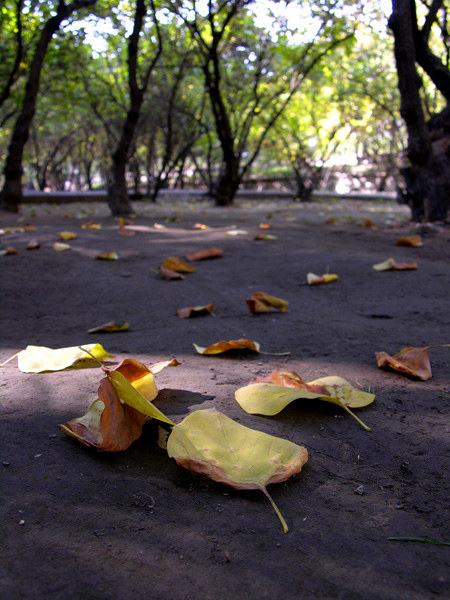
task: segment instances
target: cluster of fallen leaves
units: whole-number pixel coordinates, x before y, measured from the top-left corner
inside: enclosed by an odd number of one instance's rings
[[[166,452],[181,466],[238,489],[257,489],[266,494],[287,533],[287,524],[267,490],[267,484],[283,481],[300,471],[308,459],[307,449],[289,441],[247,428],[215,410],[196,410],[176,424],[153,404],[159,393],[154,376],[166,367],[179,366],[179,362],[173,359],[147,367],[136,359],[126,359],[113,369],[101,364],[103,376],[99,384],[97,397],[86,414],[60,425],[62,431],[87,446],[103,452],[124,451],[141,436],[144,424],[149,419],[159,420],[166,429]],[[295,371],[273,371],[267,378],[252,378],[249,384],[236,390],[235,399],[242,409],[250,414],[274,416],[295,400],[303,399],[324,401],[337,405],[350,414],[366,431],[371,430],[351,409],[366,407],[374,401],[376,395],[354,388],[350,383],[338,376],[324,377],[307,383]],[[99,343],[78,347],[54,349],[30,346],[17,354],[19,370],[26,373],[39,373],[91,366],[113,357]],[[424,380],[432,377],[428,351],[436,345],[422,348],[405,348],[392,357],[385,352],[376,352],[377,366]],[[263,292],[255,292],[245,301],[251,314],[266,313],[273,309],[286,313],[289,302]],[[214,355],[233,350],[261,351],[259,342],[244,339],[217,342],[207,347],[193,346],[200,355]],[[196,268],[177,257],[168,257],[159,267],[158,273],[166,279],[184,279],[185,274],[195,273]],[[399,263],[391,258],[372,267],[377,271],[417,269],[417,263]],[[185,256],[189,262],[223,257],[223,250],[212,247]],[[177,313],[180,318],[213,313],[213,304],[178,309]],[[52,249],[59,251],[70,250],[69,241],[77,237],[76,232],[62,231],[58,233],[59,241],[52,244]],[[89,333],[126,331],[130,326],[128,322],[118,323],[112,321],[91,329]],[[327,273],[321,275],[307,273],[307,284],[316,285],[336,281],[339,275]],[[420,236],[402,237],[395,245],[420,247]],[[127,228],[128,223],[122,218],[118,225],[119,235],[132,236],[135,232]],[[117,252],[99,253],[96,258],[106,260],[118,260]],[[254,240],[273,240],[275,236],[260,233]],[[40,243],[30,240],[27,249],[39,249]],[[101,229],[100,225],[88,222],[82,228]],[[7,247],[2,254],[17,254],[17,249]],[[375,228],[368,221],[361,226]],[[207,229],[201,223],[194,228]],[[228,234],[247,233],[234,230]],[[261,224],[262,229],[269,228],[267,224]]]

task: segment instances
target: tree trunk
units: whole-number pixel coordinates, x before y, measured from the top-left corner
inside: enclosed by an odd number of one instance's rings
[[[394,47],[401,103],[400,112],[406,124],[408,133],[408,147],[407,156],[409,164],[402,172],[406,188],[402,195],[404,201],[410,206],[413,221],[444,221],[447,215],[450,198],[450,123],[449,106],[441,113],[426,123],[424,115],[419,91],[421,86],[421,81],[416,69],[417,52],[414,34],[417,30],[415,18],[414,3],[409,0],[393,0],[393,12],[388,24],[394,33]]]
[[[59,28],[62,21],[68,18],[72,13],[80,8],[94,5],[97,0],[76,0],[67,6],[60,1],[57,14],[46,22],[36,46],[35,52],[30,67],[20,114],[15,124],[9,146],[4,171],[4,186],[0,196],[0,208],[13,212],[17,212],[22,199],[23,152],[28,139],[30,127],[34,117],[41,73],[47,49],[53,36]]]

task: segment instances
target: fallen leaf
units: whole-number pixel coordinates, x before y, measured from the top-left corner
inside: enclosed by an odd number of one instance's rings
[[[13,356],[18,356],[18,366],[19,370],[25,373],[37,373],[49,371],[58,371],[66,369],[70,367],[75,368],[80,368],[96,364],[96,360],[101,362],[105,359],[113,356],[106,351],[100,343],[83,345],[84,351],[78,347],[71,347],[56,349],[52,349],[47,347],[30,345],[25,349]]]
[[[378,271],[395,270],[414,270],[418,268],[417,263],[400,263],[396,262],[393,258],[386,259],[386,261],[373,265],[373,269]]]
[[[358,226],[360,227],[364,227],[369,228],[375,231],[378,230],[378,226],[374,224],[374,222],[369,218],[367,218],[360,222],[358,222]]]
[[[52,249],[56,251],[64,251],[72,249],[70,248],[72,247],[68,244],[60,242],[54,242],[52,245]]]
[[[248,234],[248,231],[245,230],[233,229],[225,232],[225,235],[230,236],[235,236],[244,235]]]
[[[154,364],[149,367],[150,372],[155,375],[167,367],[175,367],[181,365],[181,363],[176,359],[170,359],[170,360],[159,362]]]
[[[337,218],[335,217],[331,217],[324,221],[325,224],[336,224],[337,222]]]
[[[250,297],[246,299],[246,302],[251,314],[260,313],[265,313],[269,312],[272,307],[279,310],[282,312],[286,312],[288,305],[288,301],[283,300],[263,292],[254,292]]]
[[[141,435],[143,426],[148,417],[154,418],[173,425],[171,421],[151,403],[156,398],[158,391],[153,375],[144,364],[134,359],[126,359],[116,369],[107,371],[107,376],[101,380],[98,393],[99,397],[92,405],[87,414],[82,417],[74,419],[59,426],[65,433],[77,439],[82,443],[102,451],[112,452],[125,450]]]
[[[208,225],[200,223],[195,223],[193,227],[196,229],[205,230],[211,228]]]
[[[272,226],[270,224],[266,223],[260,223],[259,226],[260,229],[268,229]]]
[[[256,241],[270,241],[275,240],[278,238],[276,236],[268,234],[259,234],[254,237],[255,242]]]
[[[78,234],[74,232],[70,231],[62,231],[57,234],[62,241],[68,241],[74,239],[78,238]]]
[[[237,339],[239,340],[222,341],[218,342],[207,347],[201,347],[194,343],[193,345],[198,353],[204,355],[220,354],[230,350],[251,350],[256,352],[260,352],[260,344],[246,339]]]
[[[155,222],[153,226],[155,230],[164,230],[168,228],[165,225],[161,224]]]
[[[188,273],[193,273],[197,269],[189,265],[182,260],[176,257],[168,257],[162,262],[161,267],[168,269],[175,272]]]
[[[200,305],[178,309],[177,312],[178,317],[183,318],[189,318],[195,316],[197,316],[209,314],[213,314],[213,308],[214,308],[212,303],[206,305]]]
[[[202,250],[194,254],[186,255],[187,260],[192,261],[196,261],[213,258],[218,258],[223,256],[223,250],[218,248],[214,247],[208,249]]]
[[[338,275],[334,274],[331,274],[327,273],[320,276],[313,273],[308,273],[307,276],[307,283],[310,285],[317,285],[327,283],[334,281],[338,279]]]
[[[246,386],[239,389],[235,392],[235,398],[241,407],[250,414],[258,414],[272,416],[280,412],[293,401],[300,398],[311,399],[320,399],[338,405],[351,414],[366,430],[371,431],[350,409],[367,406],[374,401],[375,395],[355,389],[344,379],[336,376],[326,377],[305,383],[295,371],[274,371],[266,378],[255,378]]]
[[[19,253],[17,249],[15,247],[9,246],[5,248],[0,250],[0,255],[3,256],[10,255],[14,255]]]
[[[41,244],[36,240],[30,240],[27,245],[26,248],[28,250],[36,250],[41,248]]]
[[[396,246],[402,246],[419,247],[423,245],[421,236],[419,235],[415,235],[417,236],[404,236],[398,239],[395,243]]]
[[[88,333],[94,333],[98,332],[101,333],[120,332],[128,330],[130,326],[129,322],[124,322],[120,324],[114,321],[110,321],[101,325],[88,330]]]
[[[405,348],[393,356],[391,356],[384,351],[375,353],[378,367],[383,368],[389,368],[399,372],[425,381],[432,377],[432,373],[428,350],[435,346],[430,346],[421,348],[411,347]]]
[[[123,236],[130,237],[135,235],[135,231],[131,231],[126,229],[126,226],[128,223],[125,218],[121,217],[119,217],[118,224],[118,228],[119,234]]]
[[[237,489],[261,490],[269,500],[281,522],[285,533],[289,531],[286,522],[266,489],[267,485],[284,481],[294,474],[299,473],[308,459],[307,449],[292,442],[251,429],[239,424],[221,413],[213,410],[199,410],[188,415],[181,423],[174,426],[167,441],[167,451],[169,456],[175,459],[178,464],[191,471],[205,475],[213,480]]]
[[[116,252],[112,251],[113,252],[106,252],[97,254],[95,258],[101,260],[119,260],[119,256]]]
[[[162,266],[160,266],[158,272],[161,276],[167,280],[181,280],[185,279],[185,276],[172,270]]]
[[[25,224],[23,227],[23,231],[26,232],[33,232],[37,231],[37,227],[29,224]]]
[[[98,230],[102,229],[102,226],[99,224],[92,221],[90,221],[86,223],[83,223],[81,227],[84,229],[94,229]]]

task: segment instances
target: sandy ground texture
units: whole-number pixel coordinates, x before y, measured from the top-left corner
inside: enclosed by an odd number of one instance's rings
[[[160,393],[154,403],[177,423],[194,410],[214,407],[244,425],[306,446],[310,459],[300,474],[268,488],[290,527],[286,535],[266,498],[260,491],[237,491],[185,470],[156,445],[157,429],[153,420],[145,425],[142,436],[126,452],[109,454],[89,450],[59,430],[57,425],[84,414],[96,397],[102,372],[97,368],[40,374],[20,373],[15,359],[0,369],[1,449],[1,505],[0,596],[6,600],[119,600],[127,599],[188,600],[264,599],[421,600],[449,598],[449,547],[420,541],[392,541],[391,536],[450,542],[448,503],[448,419],[450,348],[430,350],[433,379],[421,381],[377,368],[374,353],[450,342],[449,278],[450,238],[448,227],[417,227],[408,222],[407,208],[389,203],[337,202],[325,204],[243,203],[228,210],[183,201],[162,205],[136,204],[137,218],[127,227],[135,236],[120,236],[117,223],[102,205],[25,206],[20,215],[1,214],[0,228],[35,226],[35,231],[14,231],[0,235],[0,247],[14,246],[19,254],[0,256],[2,293],[0,362],[31,344],[59,348],[100,341],[117,362],[131,356],[149,365],[175,356],[182,364],[155,376]],[[234,392],[256,376],[265,376],[274,370],[295,370],[306,381],[333,374],[377,395],[373,405],[355,411],[373,429],[369,433],[339,407],[319,401],[295,401],[274,418],[246,414],[235,401]],[[214,246],[225,250],[222,258],[195,263],[197,271],[181,281],[165,281],[156,272],[166,256],[180,256]],[[203,357],[192,348],[238,337],[260,342],[263,353],[291,353],[283,356],[250,352]],[[289,301],[288,311],[251,316],[245,298],[259,290]],[[388,258],[419,264],[416,271],[376,272],[371,266]],[[213,303],[215,315],[181,320],[175,313],[178,308]],[[88,335],[87,330],[108,321],[130,321],[129,332]],[[322,286],[304,286],[307,272],[324,273],[338,273],[339,280]],[[58,252],[51,248],[63,229],[77,232],[70,251]],[[394,246],[399,236],[421,233],[424,245],[414,248]],[[98,252],[118,252],[119,261],[95,260]],[[27,251],[29,240],[37,240],[41,248]],[[101,225],[101,229],[81,228],[90,221]],[[277,239],[255,241],[261,232]]]

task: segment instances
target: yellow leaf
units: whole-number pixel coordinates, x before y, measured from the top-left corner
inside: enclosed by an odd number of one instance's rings
[[[195,223],[193,227],[196,229],[205,230],[211,228],[208,225],[200,223]]]
[[[278,238],[276,236],[268,234],[259,234],[254,237],[255,242],[256,241],[270,241],[275,240]]]
[[[105,350],[101,344],[97,343],[83,346],[90,354],[78,347],[70,347],[57,349],[53,349],[45,347],[29,345],[26,349],[21,351],[17,354],[18,358],[18,367],[20,371],[27,373],[38,373],[48,371],[58,371],[66,369],[70,367],[74,368],[78,368],[91,365],[96,363],[92,356],[100,362],[107,358],[113,356]]]
[[[327,283],[334,281],[338,279],[338,275],[334,274],[331,274],[327,273],[320,276],[313,273],[308,273],[307,276],[307,283],[310,285],[315,285]]]
[[[280,412],[293,401],[301,398],[310,399],[320,399],[340,406],[354,417],[366,430],[371,430],[349,409],[366,406],[374,401],[375,395],[355,389],[344,379],[336,376],[322,378],[306,383],[301,378],[298,374],[292,371],[275,371],[266,379],[256,378],[248,385],[239,389],[235,393],[236,400],[245,411],[251,414],[258,414],[272,416]]]
[[[78,238],[78,234],[74,232],[70,231],[60,231],[62,232],[58,232],[58,235],[61,241],[67,241]]]
[[[99,224],[92,222],[94,221],[90,221],[87,223],[83,223],[82,226],[83,229],[95,229],[99,230],[103,227]]]
[[[283,526],[284,532],[288,533],[288,528],[284,519],[265,488],[268,484],[284,481],[301,470],[308,458],[308,450],[289,441],[251,429],[237,423],[220,412],[209,410],[199,410],[188,415],[181,423],[174,426],[167,442],[167,449],[169,456],[174,458],[178,464],[190,470],[207,476],[216,481],[230,486],[236,489],[246,489],[261,490],[268,498],[275,510]]]
[[[288,305],[288,301],[286,301],[263,292],[255,292],[246,300],[247,306],[249,310],[252,314],[259,313],[265,313],[269,312],[272,307],[279,310],[282,312],[286,312]]]
[[[101,253],[97,255],[96,256],[97,259],[102,260],[119,260],[119,255],[115,252],[104,252],[106,253]]]
[[[252,350],[256,352],[260,352],[260,344],[246,339],[237,339],[239,340],[222,341],[218,342],[207,347],[201,347],[194,343],[194,347],[199,354],[207,355],[211,355],[218,354],[231,350]]]
[[[169,257],[163,261],[160,268],[168,269],[171,271],[179,273],[193,273],[197,269],[189,265],[180,259],[176,257]]]
[[[373,265],[373,269],[378,271],[395,270],[416,270],[418,267],[417,263],[400,263],[396,262],[393,258],[386,259],[386,261]]]
[[[54,242],[52,245],[52,249],[56,251],[64,251],[72,249],[70,248],[72,247],[68,244],[60,242]]]
[[[110,321],[101,325],[88,330],[88,333],[95,333],[99,332],[99,333],[122,332],[128,330],[130,326],[129,322],[124,322],[121,324],[119,324],[114,321]]]

